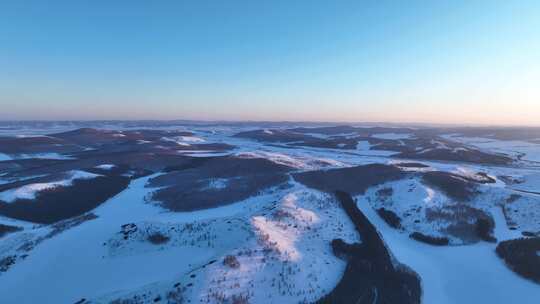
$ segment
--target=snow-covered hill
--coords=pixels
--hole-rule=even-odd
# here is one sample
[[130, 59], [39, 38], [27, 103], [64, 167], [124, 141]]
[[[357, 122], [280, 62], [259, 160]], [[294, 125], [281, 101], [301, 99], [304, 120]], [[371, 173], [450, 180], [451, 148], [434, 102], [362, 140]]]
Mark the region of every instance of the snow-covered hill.
[[[525, 138], [508, 139], [466, 130], [396, 128], [276, 126], [220, 125], [143, 127], [132, 124], [105, 130], [98, 127], [73, 130], [36, 131], [39, 137], [24, 132], [0, 138], [0, 303], [314, 303], [333, 293], [333, 299], [345, 299], [344, 275], [358, 260], [371, 270], [384, 265], [369, 256], [373, 238], [361, 229], [333, 193], [346, 190], [356, 201], [355, 207], [374, 227], [397, 270], [401, 265], [421, 282], [422, 303], [538, 303], [540, 287], [534, 279], [523, 277], [519, 264], [540, 268], [540, 256], [520, 255], [504, 259], [495, 250], [503, 242], [527, 237], [531, 243], [540, 237], [540, 169], [536, 162], [540, 144]], [[354, 273], [358, 280], [359, 303], [378, 303], [390, 289], [365, 286], [367, 273]], [[337, 250], [337, 240], [349, 246], [348, 251]], [[493, 136], [481, 141], [480, 136]]]

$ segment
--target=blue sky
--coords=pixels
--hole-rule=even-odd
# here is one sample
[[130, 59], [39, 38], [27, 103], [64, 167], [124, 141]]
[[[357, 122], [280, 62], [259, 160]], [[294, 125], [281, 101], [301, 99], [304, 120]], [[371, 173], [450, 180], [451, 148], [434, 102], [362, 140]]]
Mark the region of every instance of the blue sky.
[[34, 1], [0, 1], [0, 119], [180, 119], [366, 121], [503, 124], [540, 124], [540, 2], [536, 1], [189, 1]]

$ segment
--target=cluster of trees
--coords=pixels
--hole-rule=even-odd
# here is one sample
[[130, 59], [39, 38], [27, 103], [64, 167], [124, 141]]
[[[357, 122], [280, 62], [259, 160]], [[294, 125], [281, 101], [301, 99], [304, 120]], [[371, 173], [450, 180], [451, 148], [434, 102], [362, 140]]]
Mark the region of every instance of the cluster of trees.
[[426, 235], [422, 233], [418, 232], [414, 232], [409, 235], [409, 237], [418, 241], [432, 245], [439, 246], [445, 246], [449, 244], [449, 239], [446, 237], [438, 237]]
[[95, 208], [110, 198], [126, 189], [130, 182], [130, 178], [122, 176], [100, 176], [92, 179], [80, 179], [74, 180], [72, 185], [65, 187], [58, 187], [39, 192], [35, 200], [23, 199], [19, 199], [12, 203], [2, 203], [0, 200], [0, 214], [13, 218], [37, 223], [50, 224], [66, 219], [81, 215]]
[[397, 214], [392, 211], [385, 208], [380, 208], [376, 210], [378, 214], [387, 224], [393, 228], [397, 229], [401, 229], [402, 228], [401, 223], [401, 219]]
[[9, 233], [16, 232], [22, 230], [22, 228], [20, 227], [6, 225], [0, 224], [0, 238], [1, 238], [5, 235]]
[[348, 244], [341, 240], [332, 241], [333, 250], [336, 255], [347, 260], [347, 265], [344, 275], [336, 288], [317, 302], [321, 304], [330, 303], [334, 304], [347, 303], [420, 303], [422, 291], [419, 276], [405, 266], [395, 262], [376, 229], [358, 208], [349, 193], [338, 191], [336, 196], [344, 210], [354, 224], [356, 229], [362, 238], [362, 243], [356, 244]]
[[504, 260], [508, 267], [518, 274], [528, 279], [540, 284], [540, 237], [534, 237], [532, 238], [523, 238], [512, 240], [504, 241], [498, 244], [496, 251], [497, 255]]
[[167, 243], [170, 239], [171, 238], [158, 231], [157, 231], [150, 234], [149, 234], [147, 238], [149, 242], [155, 245], [159, 245]]

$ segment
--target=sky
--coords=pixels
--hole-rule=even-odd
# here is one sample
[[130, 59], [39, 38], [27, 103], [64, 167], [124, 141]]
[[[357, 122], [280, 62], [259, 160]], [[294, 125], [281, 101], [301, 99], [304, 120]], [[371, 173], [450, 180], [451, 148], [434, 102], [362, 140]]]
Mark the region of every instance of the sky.
[[323, 1], [317, 0], [229, 1], [101, 1], [44, 1], [0, 0], [0, 120], [186, 119], [205, 120], [263, 120], [365, 122], [400, 122], [523, 125], [540, 125], [540, 0], [507, 1], [498, 0], [438, 1]]

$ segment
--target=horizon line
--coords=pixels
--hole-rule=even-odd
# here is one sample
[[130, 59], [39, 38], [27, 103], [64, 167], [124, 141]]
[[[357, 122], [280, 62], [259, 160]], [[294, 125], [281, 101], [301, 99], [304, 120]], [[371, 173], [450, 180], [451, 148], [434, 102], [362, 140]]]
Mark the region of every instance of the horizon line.
[[186, 123], [225, 124], [238, 124], [242, 123], [259, 124], [268, 124], [272, 123], [277, 124], [320, 124], [343, 125], [359, 125], [363, 124], [382, 125], [422, 126], [441, 127], [449, 126], [458, 127], [485, 128], [495, 128], [499, 127], [508, 128], [540, 128], [540, 123], [536, 125], [526, 124], [512, 124], [496, 123], [492, 124], [484, 123], [446, 123], [424, 122], [399, 122], [377, 121], [327, 121], [323, 120], [319, 121], [311, 120], [261, 120], [207, 119], [152, 119], [143, 118], [139, 119], [13, 119], [15, 120], [0, 119], [0, 124], [11, 123], [28, 123], [32, 122], [41, 123], [51, 123], [55, 122], [59, 123], [80, 122], [90, 123], [109, 122], [170, 122]]

